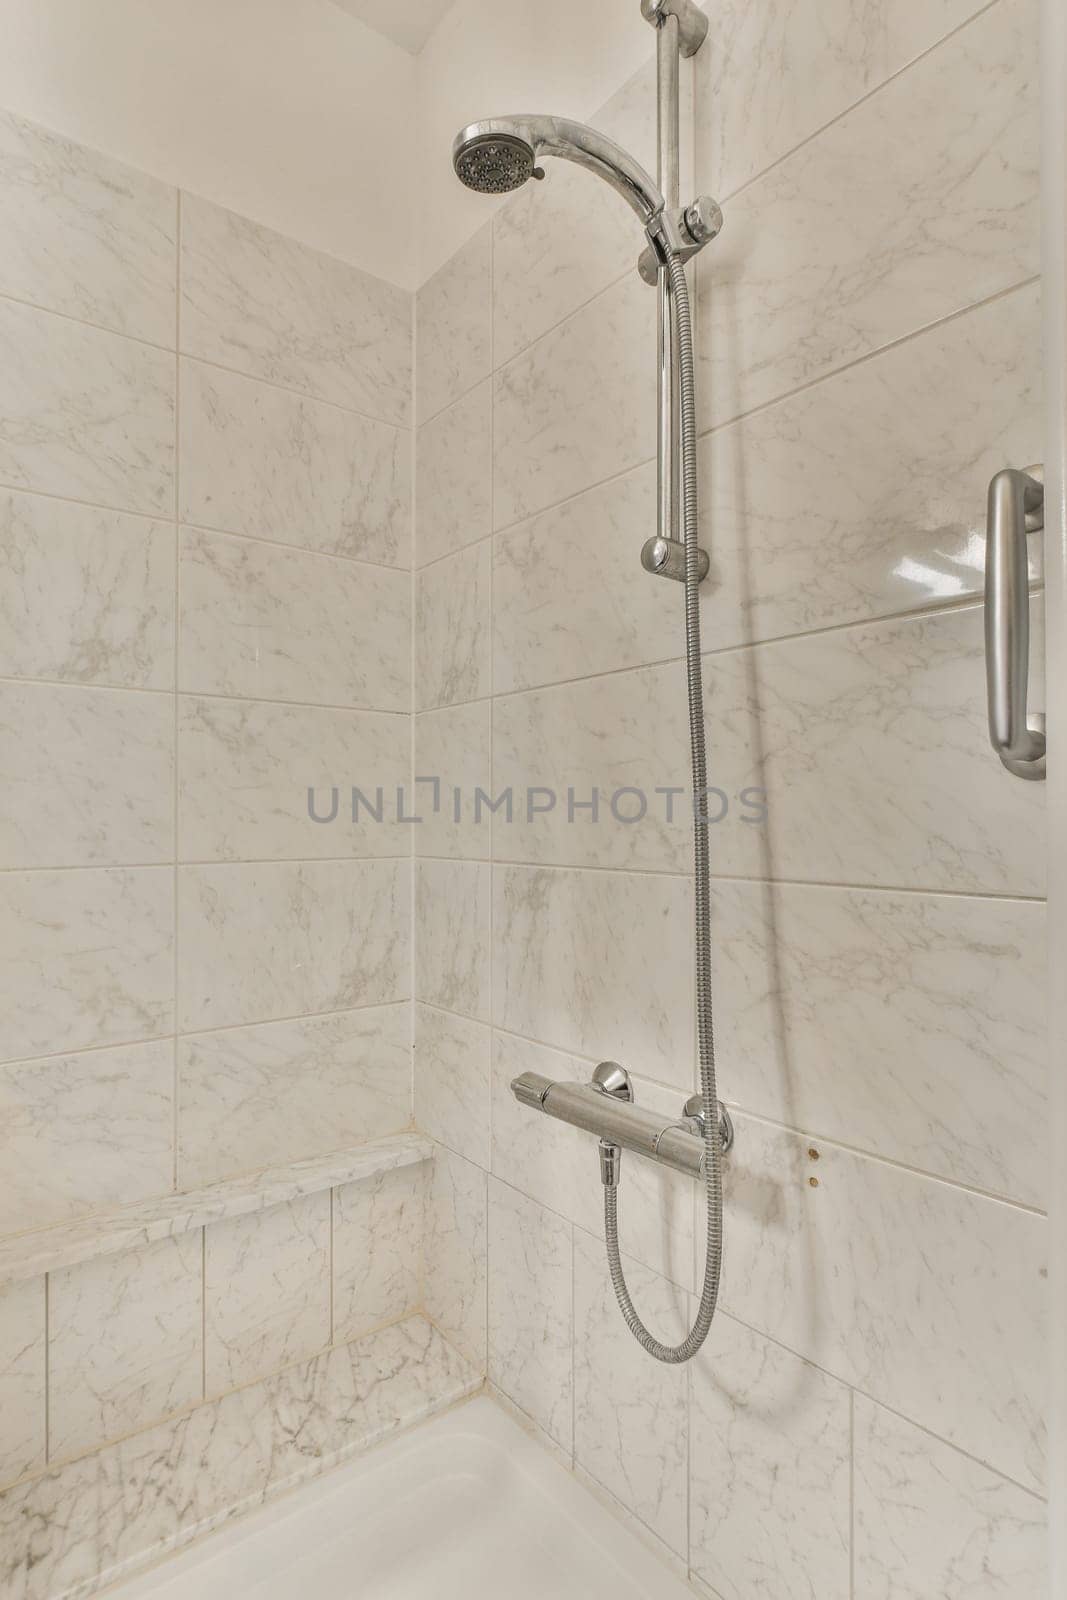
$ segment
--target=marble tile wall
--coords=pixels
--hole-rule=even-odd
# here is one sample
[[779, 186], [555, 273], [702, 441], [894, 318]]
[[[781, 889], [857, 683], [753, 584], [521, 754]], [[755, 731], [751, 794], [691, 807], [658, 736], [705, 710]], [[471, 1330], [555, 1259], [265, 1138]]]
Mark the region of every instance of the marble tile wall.
[[[1038, 239], [1034, 0], [957, 0], [879, 8], [794, 0], [710, 7], [710, 46], [697, 57], [691, 184], [726, 201], [723, 238], [697, 261], [703, 536], [713, 567], [701, 597], [711, 770], [724, 814], [713, 835], [719, 1086], [735, 1111], [721, 1317], [701, 1356], [680, 1376], [641, 1354], [619, 1317], [604, 1267], [600, 1186], [593, 1142], [516, 1106], [507, 1085], [522, 1070], [575, 1080], [612, 1055], [632, 1068], [640, 1100], [674, 1115], [696, 1082], [692, 1035], [690, 840], [684, 801], [670, 814], [656, 788], [685, 788], [688, 758], [680, 593], [641, 574], [637, 554], [655, 519], [653, 305], [632, 271], [638, 241], [624, 207], [566, 163], [518, 194], [416, 296], [416, 771], [439, 779], [439, 801], [416, 831], [416, 1109], [441, 1148], [428, 1194], [426, 1309], [542, 1436], [713, 1600], [1042, 1594], [1044, 1579], [1044, 881], [1042, 789], [1007, 776], [986, 744], [982, 647], [985, 488], [994, 470], [1040, 457]], [[693, 1312], [703, 1269], [703, 1207], [691, 1184], [625, 1158], [621, 1231], [638, 1302], [663, 1336], [676, 1336]], [[655, 86], [645, 69], [606, 106], [600, 125], [651, 162]], [[1035, 634], [1041, 622], [1040, 550], [1033, 550]]]
[[[413, 375], [411, 294], [6, 113], [0, 115], [0, 862], [5, 878], [0, 944], [0, 1234], [16, 1234], [332, 1152], [412, 1125], [410, 826], [394, 820], [411, 757]], [[383, 1272], [384, 1234], [358, 1224], [359, 1184], [336, 1207], [329, 1190], [254, 1215], [58, 1272], [41, 1279], [0, 1295], [0, 1479], [7, 1482], [75, 1457], [408, 1313], [419, 1302], [423, 1171], [383, 1186], [413, 1190], [389, 1237], [410, 1265], [410, 1292], [397, 1293]], [[352, 787], [386, 798], [380, 821], [350, 805]]]

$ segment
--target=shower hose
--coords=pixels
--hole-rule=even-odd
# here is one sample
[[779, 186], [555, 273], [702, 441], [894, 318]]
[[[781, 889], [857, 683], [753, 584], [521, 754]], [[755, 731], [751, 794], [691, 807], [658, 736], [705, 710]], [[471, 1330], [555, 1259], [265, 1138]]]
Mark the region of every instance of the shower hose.
[[605, 1185], [605, 1232], [611, 1281], [625, 1322], [645, 1351], [663, 1363], [678, 1364], [689, 1360], [702, 1346], [713, 1320], [718, 1299], [722, 1253], [722, 1155], [713, 1029], [708, 822], [706, 808], [707, 777], [700, 637], [694, 346], [688, 286], [682, 262], [673, 252], [666, 260], [677, 339], [681, 412], [681, 476], [685, 563], [685, 634], [694, 818], [696, 1011], [705, 1154], [703, 1165], [707, 1214], [705, 1273], [699, 1306], [691, 1330], [678, 1345], [663, 1344], [646, 1328], [636, 1310], [627, 1285], [620, 1254], [616, 1181]]

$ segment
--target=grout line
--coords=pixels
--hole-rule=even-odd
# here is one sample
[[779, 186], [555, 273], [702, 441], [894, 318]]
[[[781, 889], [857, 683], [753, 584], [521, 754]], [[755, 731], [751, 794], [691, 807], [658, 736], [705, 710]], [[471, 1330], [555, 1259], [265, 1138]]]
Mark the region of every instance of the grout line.
[[200, 1229], [201, 1237], [201, 1294], [202, 1298], [201, 1315], [201, 1373], [202, 1383], [200, 1404], [207, 1400], [207, 1333], [208, 1311], [207, 1268], [207, 1224]]
[[44, 1467], [48, 1467], [52, 1461], [51, 1422], [52, 1400], [51, 1390], [52, 1386], [52, 1274], [47, 1271], [44, 1275]]
[[[175, 385], [174, 508], [173, 676], [171, 693], [173, 700], [173, 816], [174, 842], [173, 905], [173, 1014], [175, 1028], [180, 1009], [180, 848], [181, 808], [180, 785], [181, 757], [179, 671], [181, 616], [181, 544], [179, 532], [181, 465], [181, 361], [176, 358]], [[177, 1039], [175, 1035], [173, 1061], [172, 1119], [172, 1187], [176, 1193], [179, 1186], [180, 1109], [181, 1085]], [[182, 283], [182, 194], [180, 188], [176, 191], [175, 330], [175, 350], [180, 350]], [[206, 1339], [206, 1324], [202, 1331], [202, 1359], [206, 1362], [203, 1346]]]
[[793, 155], [805, 148], [847, 117], [858, 108], [874, 98], [918, 64], [933, 54], [998, 4], [1000, 0], [988, 0], [966, 18], [872, 86], [843, 109], [753, 175], [724, 196], [722, 203], [724, 207], [791, 159]]
[[849, 1392], [849, 1592], [850, 1600], [855, 1600], [855, 1413], [856, 1391], [850, 1387]]
[[221, 372], [247, 382], [263, 386], [317, 406], [327, 407], [376, 426], [391, 429], [400, 433], [413, 434], [415, 430], [413, 422], [397, 422], [394, 418], [377, 415], [326, 397], [310, 389], [301, 389], [222, 362], [179, 347], [178, 352], [179, 359], [209, 370]]
[[410, 569], [402, 564], [375, 561], [363, 555], [351, 555], [341, 552], [295, 544], [261, 534], [218, 527], [200, 521], [180, 518], [180, 527], [184, 530], [207, 534], [214, 538], [236, 540], [270, 549], [276, 549], [300, 556], [340, 562], [349, 567], [368, 568], [393, 574], [399, 578], [405, 577]]
[[[238, 868], [256, 866], [300, 865], [314, 867], [330, 864], [365, 865], [387, 862], [410, 861], [410, 853], [377, 854], [332, 856], [275, 856], [232, 858], [189, 858], [178, 863], [179, 872], [191, 868]], [[104, 863], [58, 863], [46, 866], [20, 867], [0, 867], [0, 881], [6, 876], [51, 873], [137, 872], [173, 869], [175, 864], [170, 858], [154, 861], [119, 861]], [[395, 828], [401, 824], [389, 824]]]
[[[410, 474], [411, 490], [409, 511], [410, 539], [409, 610], [409, 689], [408, 732], [409, 774], [412, 797], [415, 792], [415, 775], [418, 767], [416, 711], [417, 707], [417, 634], [418, 621], [417, 598], [418, 512], [418, 474], [417, 431], [413, 424], [410, 443]], [[409, 976], [410, 1105], [412, 1122], [416, 1119], [418, 1037], [416, 1023], [416, 1007], [419, 929], [417, 911], [416, 836], [413, 827], [409, 834], [410, 871], [408, 896], [410, 933], [408, 958]], [[417, 294], [411, 296], [411, 339], [412, 355], [411, 392], [413, 421], [416, 394], [419, 352]], [[420, 1264], [420, 1299], [425, 1300], [425, 1259], [426, 1207], [429, 1201], [424, 1197], [422, 1258]]]

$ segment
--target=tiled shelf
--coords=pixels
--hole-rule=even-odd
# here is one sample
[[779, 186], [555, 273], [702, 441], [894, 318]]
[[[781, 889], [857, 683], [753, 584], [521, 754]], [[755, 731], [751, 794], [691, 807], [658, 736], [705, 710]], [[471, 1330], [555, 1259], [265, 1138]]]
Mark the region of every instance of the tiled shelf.
[[434, 1142], [417, 1132], [403, 1132], [374, 1140], [351, 1149], [265, 1170], [214, 1185], [142, 1202], [111, 1212], [17, 1235], [0, 1242], [0, 1285], [35, 1277], [94, 1258], [127, 1250], [228, 1218], [253, 1213], [295, 1198], [431, 1159]]

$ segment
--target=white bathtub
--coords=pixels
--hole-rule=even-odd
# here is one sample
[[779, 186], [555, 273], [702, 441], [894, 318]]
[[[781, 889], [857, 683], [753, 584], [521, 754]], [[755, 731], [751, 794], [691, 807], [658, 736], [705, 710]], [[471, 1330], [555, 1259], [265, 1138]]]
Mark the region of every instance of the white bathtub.
[[492, 1401], [483, 1395], [328, 1474], [212, 1536], [136, 1580], [108, 1590], [111, 1600], [484, 1600], [692, 1600], [692, 1591]]

